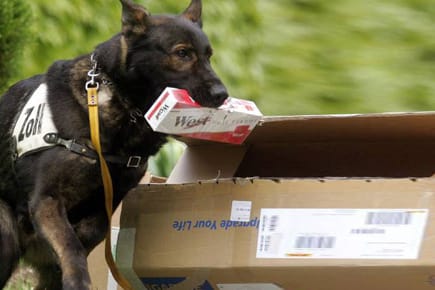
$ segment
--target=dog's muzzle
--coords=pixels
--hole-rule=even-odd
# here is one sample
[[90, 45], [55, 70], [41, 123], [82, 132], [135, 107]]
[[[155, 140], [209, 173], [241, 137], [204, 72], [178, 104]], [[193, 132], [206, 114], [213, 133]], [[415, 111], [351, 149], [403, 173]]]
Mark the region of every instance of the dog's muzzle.
[[216, 105], [219, 106], [228, 98], [228, 93], [224, 85], [218, 84], [220, 85], [214, 85], [210, 90], [210, 94], [213, 101], [216, 102]]

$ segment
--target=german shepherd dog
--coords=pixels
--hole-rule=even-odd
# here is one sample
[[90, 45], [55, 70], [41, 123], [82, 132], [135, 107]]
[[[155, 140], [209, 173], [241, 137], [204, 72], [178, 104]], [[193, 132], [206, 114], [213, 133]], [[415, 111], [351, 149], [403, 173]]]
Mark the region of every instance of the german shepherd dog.
[[[100, 110], [100, 135], [103, 152], [113, 178], [114, 198], [113, 203], [115, 209], [129, 190], [137, 185], [146, 170], [146, 161], [149, 156], [155, 154], [166, 141], [166, 136], [152, 131], [142, 116], [167, 86], [186, 89], [201, 106], [219, 107], [228, 96], [226, 88], [211, 67], [212, 48], [207, 37], [202, 30], [201, 12], [202, 8], [201, 0], [192, 0], [187, 9], [179, 15], [150, 15], [145, 8], [128, 0], [122, 0], [122, 31], [109, 40], [98, 45], [92, 53], [70, 60], [56, 61], [45, 74], [35, 76], [13, 85], [0, 100], [0, 288], [4, 287], [21, 258], [35, 268], [41, 277], [36, 289], [90, 289], [91, 285], [86, 258], [92, 249], [104, 239], [108, 226], [105, 208], [103, 185], [97, 156], [91, 144], [85, 84], [93, 77], [95, 82], [99, 84]], [[35, 149], [31, 139], [44, 145]]]

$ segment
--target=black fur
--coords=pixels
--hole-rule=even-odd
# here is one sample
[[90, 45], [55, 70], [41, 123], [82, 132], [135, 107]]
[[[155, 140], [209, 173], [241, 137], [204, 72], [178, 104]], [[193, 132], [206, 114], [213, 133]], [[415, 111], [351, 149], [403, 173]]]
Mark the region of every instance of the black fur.
[[[35, 267], [40, 273], [38, 289], [90, 289], [90, 279], [87, 269], [86, 256], [103, 239], [108, 228], [104, 205], [104, 196], [98, 161], [70, 151], [63, 147], [58, 146], [14, 159], [15, 148], [12, 132], [17, 116], [34, 90], [43, 82], [48, 85], [48, 101], [53, 112], [53, 119], [61, 137], [65, 139], [75, 139], [82, 144], [90, 146], [90, 139], [85, 84], [88, 80], [87, 72], [92, 68], [91, 54], [71, 60], [55, 62], [44, 75], [39, 75], [20, 82], [10, 88], [0, 100], [0, 289], [4, 286], [17, 264], [20, 257]], [[107, 154], [118, 156], [141, 156], [145, 158], [156, 153], [166, 140], [166, 136], [152, 131], [146, 124], [142, 116], [166, 86], [185, 88], [203, 106], [218, 107], [227, 96], [226, 89], [212, 69], [209, 61], [212, 51], [207, 38], [201, 29], [201, 0], [193, 0], [187, 9], [180, 15], [168, 15], [152, 16], [142, 7], [127, 0], [121, 0], [123, 8], [122, 18], [122, 32], [111, 39], [97, 46], [93, 53], [100, 75], [96, 78], [100, 85], [100, 95], [104, 93], [105, 97], [100, 106], [100, 132], [103, 151]], [[146, 163], [137, 168], [127, 168], [123, 164], [109, 163], [114, 185], [114, 208], [118, 205], [126, 193], [136, 185], [146, 170]]]

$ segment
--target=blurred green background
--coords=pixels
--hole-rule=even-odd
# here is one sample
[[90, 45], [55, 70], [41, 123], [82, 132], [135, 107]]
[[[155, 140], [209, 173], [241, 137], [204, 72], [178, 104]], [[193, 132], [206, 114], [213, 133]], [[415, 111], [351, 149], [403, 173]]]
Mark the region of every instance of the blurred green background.
[[[327, 0], [203, 0], [204, 29], [209, 36], [215, 51], [213, 62], [215, 69], [226, 84], [232, 96], [254, 100], [265, 115], [352, 113], [435, 110], [435, 1], [419, 0]], [[3, 0], [0, 5], [0, 86], [39, 73], [43, 73], [54, 60], [73, 57], [92, 51], [94, 46], [120, 30], [120, 4], [118, 0], [55, 0]], [[136, 0], [154, 13], [179, 13], [186, 8], [190, 0]], [[158, 156], [152, 167], [157, 174], [166, 175], [172, 166], [160, 165], [175, 162], [172, 157]], [[17, 42], [14, 57], [2, 50], [10, 41], [10, 33]], [[180, 146], [171, 144], [166, 148], [167, 154], [178, 154]], [[2, 70], [9, 60], [13, 60], [13, 66]], [[6, 24], [4, 19], [11, 19], [12, 23]]]

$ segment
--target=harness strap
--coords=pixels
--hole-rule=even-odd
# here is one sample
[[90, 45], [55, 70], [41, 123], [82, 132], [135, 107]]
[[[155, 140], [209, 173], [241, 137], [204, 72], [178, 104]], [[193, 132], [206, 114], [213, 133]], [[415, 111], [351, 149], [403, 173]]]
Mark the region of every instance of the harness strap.
[[58, 145], [62, 146], [71, 151], [75, 153], [80, 154], [93, 159], [97, 159], [98, 158], [98, 154], [94, 151], [89, 148], [88, 147], [76, 142], [75, 140], [69, 140], [59, 137], [57, 133], [47, 133], [43, 138], [45, 142], [49, 144]]
[[[93, 159], [99, 159], [98, 153], [94, 150], [85, 145], [79, 143], [75, 140], [67, 139], [60, 138], [57, 133], [47, 133], [43, 138], [46, 143], [50, 144], [59, 145], [64, 147], [70, 151]], [[129, 168], [136, 168], [147, 163], [147, 159], [140, 156], [133, 155], [131, 156], [120, 156], [103, 154], [105, 159], [108, 163], [124, 165]]]
[[93, 145], [98, 155], [105, 194], [105, 204], [109, 227], [106, 234], [105, 243], [105, 255], [106, 261], [114, 278], [122, 288], [128, 290], [133, 289], [128, 281], [123, 276], [116, 267], [111, 250], [111, 222], [113, 207], [113, 188], [112, 181], [109, 169], [103, 155], [100, 142], [99, 127], [98, 102], [97, 87], [92, 87], [88, 86], [86, 87], [88, 94], [88, 104], [91, 139]]

